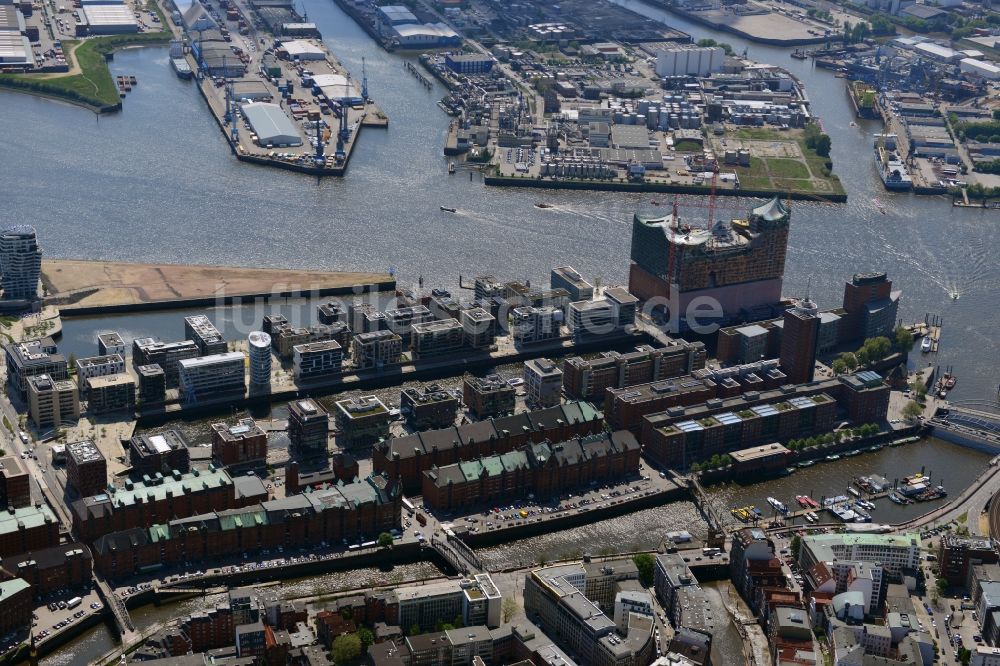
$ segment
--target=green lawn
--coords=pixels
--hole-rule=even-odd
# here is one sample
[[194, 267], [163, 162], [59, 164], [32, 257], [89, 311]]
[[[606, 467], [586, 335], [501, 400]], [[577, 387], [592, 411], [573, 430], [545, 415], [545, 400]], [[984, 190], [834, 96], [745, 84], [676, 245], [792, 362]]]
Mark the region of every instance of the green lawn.
[[[123, 46], [164, 43], [170, 40], [170, 33], [164, 30], [159, 32], [98, 37], [82, 41], [73, 53], [73, 57], [80, 67], [82, 73], [51, 78], [42, 78], [37, 75], [25, 74], [12, 74], [0, 75], [0, 86], [24, 89], [83, 103], [101, 110], [116, 109], [120, 101], [118, 89], [105, 61], [105, 54]], [[79, 42], [68, 40], [63, 42], [63, 48], [67, 51]]]
[[773, 177], [800, 179], [808, 179], [810, 176], [810, 171], [802, 161], [788, 158], [766, 158], [767, 169]]
[[681, 152], [701, 152], [703, 148], [702, 144], [696, 141], [686, 139], [675, 143], [674, 146], [675, 150]]

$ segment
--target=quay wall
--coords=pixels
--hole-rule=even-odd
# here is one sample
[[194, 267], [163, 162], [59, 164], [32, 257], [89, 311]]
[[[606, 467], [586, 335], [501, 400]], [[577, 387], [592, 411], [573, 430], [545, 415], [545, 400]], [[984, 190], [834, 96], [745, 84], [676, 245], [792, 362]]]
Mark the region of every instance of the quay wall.
[[321, 297], [393, 291], [396, 287], [396, 281], [392, 279], [371, 283], [314, 289], [294, 289], [285, 291], [250, 294], [229, 294], [222, 296], [199, 297], [149, 301], [149, 302], [86, 306], [68, 306], [60, 308], [61, 317], [75, 317], [142, 312], [210, 306], [240, 304], [244, 302], [265, 301], [276, 298]]
[[[486, 185], [529, 188], [627, 192], [649, 192], [703, 195], [708, 194], [710, 187], [705, 187], [644, 182], [640, 183], [590, 180], [551, 180], [531, 178], [515, 178], [502, 176], [488, 175], [483, 179]], [[754, 190], [744, 189], [718, 189], [715, 194], [723, 196], [770, 198], [776, 196], [798, 200], [814, 201], [823, 200], [835, 203], [843, 203], [847, 201], [847, 193], [811, 193], [795, 191]]]

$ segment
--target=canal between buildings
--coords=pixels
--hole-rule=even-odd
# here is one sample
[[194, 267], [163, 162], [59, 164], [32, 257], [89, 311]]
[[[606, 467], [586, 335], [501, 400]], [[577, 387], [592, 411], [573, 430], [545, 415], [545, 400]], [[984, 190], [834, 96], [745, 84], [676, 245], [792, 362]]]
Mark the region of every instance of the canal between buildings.
[[[402, 66], [416, 56], [384, 53], [329, 0], [303, 0], [310, 21], [316, 22], [332, 51], [360, 79], [362, 56], [366, 59], [370, 90], [392, 121], [388, 131], [364, 130], [345, 178], [323, 180], [241, 164], [233, 158], [195, 87], [172, 74], [164, 48], [131, 50], [115, 54], [113, 72], [135, 74], [139, 81], [119, 114], [100, 118], [76, 107], [19, 94], [0, 92], [6, 159], [0, 160], [6, 220], [35, 224], [46, 256], [146, 262], [168, 262], [371, 271], [396, 267], [402, 284], [413, 284], [423, 275], [428, 285], [455, 288], [459, 273], [469, 276], [485, 272], [544, 283], [552, 266], [568, 263], [604, 285], [626, 281], [632, 214], [651, 208], [649, 195], [489, 188], [461, 173], [450, 177], [441, 151], [449, 120], [435, 104], [446, 92], [437, 83], [429, 93]], [[784, 293], [811, 296], [823, 307], [839, 306], [845, 281], [854, 271], [885, 270], [904, 293], [899, 315], [910, 322], [931, 311], [944, 317], [941, 353], [913, 361], [952, 365], [960, 380], [952, 396], [957, 403], [994, 409], [997, 383], [1000, 268], [993, 253], [1000, 240], [998, 217], [986, 210], [953, 208], [947, 200], [884, 192], [872, 164], [872, 135], [880, 126], [854, 118], [842, 81], [783, 50], [750, 44], [732, 35], [712, 31], [633, 0], [620, 3], [694, 35], [728, 42], [753, 59], [785, 66], [804, 83], [816, 114], [833, 140], [832, 159], [850, 197], [846, 205], [794, 202]], [[891, 479], [927, 468], [955, 494], [984, 467], [987, 456], [935, 440], [814, 466], [768, 484], [716, 486], [709, 491], [718, 507], [753, 504], [764, 509], [769, 495], [791, 504], [796, 494], [840, 494], [854, 475], [879, 472]], [[698, 537], [706, 530], [692, 503], [681, 502], [627, 516], [482, 550], [486, 563], [519, 562], [580, 554], [655, 547], [667, 530], [688, 529]], [[112, 328], [126, 335], [180, 336], [184, 311], [66, 320], [62, 348], [79, 356], [96, 353], [95, 333]], [[366, 570], [282, 583], [284, 595], [399, 582], [435, 574], [433, 565], [409, 565], [388, 571]], [[43, 660], [53, 664], [83, 663], [111, 647], [110, 632], [99, 627]], [[139, 628], [213, 604], [213, 599], [196, 599], [160, 607], [147, 606], [133, 615]], [[208, 312], [224, 331], [237, 332], [260, 319], [259, 305], [252, 311], [222, 307]], [[889, 522], [924, 511], [934, 505], [895, 506], [881, 501], [874, 517]], [[312, 305], [292, 301], [266, 307], [286, 312], [294, 322], [312, 322]], [[741, 214], [750, 200], [723, 199], [725, 215]], [[719, 636], [721, 653], [738, 659], [739, 645]], [[555, 206], [544, 211], [533, 206], [542, 197]], [[441, 204], [458, 208], [457, 215], [439, 211]]]

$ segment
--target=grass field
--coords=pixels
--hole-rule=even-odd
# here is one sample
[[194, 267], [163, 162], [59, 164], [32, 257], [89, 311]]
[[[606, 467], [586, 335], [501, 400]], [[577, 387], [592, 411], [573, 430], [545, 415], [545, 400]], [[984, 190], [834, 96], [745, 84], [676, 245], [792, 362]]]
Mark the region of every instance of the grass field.
[[751, 157], [750, 167], [737, 167], [733, 170], [738, 174], [742, 188], [750, 190], [768, 190], [784, 192], [800, 192], [810, 194], [843, 194], [844, 190], [839, 178], [831, 173], [827, 166], [828, 158], [819, 156], [805, 145], [801, 130], [781, 131], [769, 128], [738, 128], [733, 133], [736, 138], [749, 141], [790, 144], [798, 145], [801, 158], [785, 157]]
[[118, 90], [106, 63], [105, 54], [126, 46], [164, 43], [169, 41], [170, 33], [165, 30], [159, 32], [97, 37], [80, 42], [67, 40], [62, 43], [65, 52], [70, 53], [81, 70], [79, 74], [47, 78], [29, 74], [10, 74], [0, 75], [0, 86], [15, 88], [52, 96], [83, 104], [99, 111], [104, 111], [118, 108], [120, 101]]
[[701, 152], [703, 148], [702, 144], [692, 140], [682, 140], [674, 144], [675, 150], [679, 152]]

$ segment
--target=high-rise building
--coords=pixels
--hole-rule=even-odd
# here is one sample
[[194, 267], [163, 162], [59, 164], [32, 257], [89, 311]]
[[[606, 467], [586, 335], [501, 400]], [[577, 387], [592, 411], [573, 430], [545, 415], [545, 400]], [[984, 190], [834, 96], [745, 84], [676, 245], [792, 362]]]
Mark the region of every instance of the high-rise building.
[[333, 340], [309, 343], [297, 345], [293, 348], [293, 361], [294, 375], [297, 382], [320, 380], [329, 380], [332, 376], [340, 373], [342, 369], [343, 355], [343, 350], [338, 342]]
[[317, 402], [310, 398], [304, 398], [289, 403], [288, 434], [291, 444], [301, 452], [325, 456], [327, 451], [329, 427], [329, 417], [327, 411]]
[[272, 359], [271, 350], [271, 336], [261, 331], [252, 331], [248, 337], [248, 346], [250, 369], [250, 380], [252, 384], [259, 386], [270, 384]]
[[368, 447], [389, 436], [390, 412], [377, 396], [369, 395], [344, 399], [336, 402], [336, 421], [339, 432], [336, 443], [342, 448]]
[[30, 376], [46, 375], [57, 381], [68, 378], [68, 368], [66, 359], [58, 351], [54, 342], [50, 337], [18, 343], [9, 343], [4, 346], [8, 382], [13, 392], [22, 399], [27, 398], [27, 381]]
[[564, 289], [568, 292], [572, 301], [581, 301], [593, 299], [594, 290], [592, 285], [583, 278], [581, 274], [572, 267], [567, 265], [555, 268], [551, 271], [550, 284], [551, 288], [555, 289], [559, 288]]
[[19, 225], [6, 229], [0, 236], [0, 271], [2, 275], [0, 282], [5, 300], [13, 300], [20, 299], [32, 301], [37, 299], [42, 253], [37, 241], [35, 229], [28, 225]]
[[103, 493], [107, 485], [107, 461], [93, 441], [86, 440], [66, 444], [66, 463], [67, 485], [73, 487], [80, 497], [89, 497]]
[[[660, 218], [636, 214], [633, 222], [628, 291], [642, 300], [661, 298], [672, 307], [680, 308], [678, 313], [669, 313], [683, 319], [691, 302], [700, 296], [714, 299], [721, 307], [724, 319], [771, 313], [780, 304], [791, 211], [776, 197], [751, 211], [748, 220], [716, 221], [710, 229], [700, 228], [682, 220], [676, 210]], [[678, 302], [669, 302], [672, 288], [678, 293]]]
[[243, 418], [236, 425], [230, 426], [224, 423], [216, 423], [212, 425], [212, 450], [213, 458], [224, 466], [237, 465], [253, 465], [266, 463], [267, 453], [267, 434], [250, 418]]
[[178, 363], [184, 359], [192, 359], [200, 356], [200, 351], [197, 345], [191, 340], [178, 341], [165, 343], [158, 339], [150, 337], [133, 339], [132, 363], [134, 367], [156, 364], [163, 370], [166, 388], [176, 388], [178, 384]]
[[885, 272], [857, 273], [845, 285], [843, 307], [847, 314], [841, 319], [841, 341], [846, 342], [881, 336], [889, 336], [895, 328], [901, 291], [892, 291], [892, 282], [888, 280]]
[[780, 364], [790, 383], [795, 384], [807, 383], [813, 380], [819, 334], [820, 320], [818, 307], [807, 298], [785, 312], [783, 320], [783, 331], [781, 341]]
[[137, 478], [146, 475], [153, 477], [158, 473], [169, 475], [175, 470], [182, 473], [190, 472], [190, 454], [187, 443], [180, 431], [172, 429], [153, 435], [138, 435], [129, 440], [128, 448], [129, 452], [129, 461], [132, 468], [132, 472]]
[[98, 335], [98, 346], [99, 356], [110, 356], [114, 354], [118, 354], [124, 359], [126, 355], [126, 347], [123, 339], [119, 333], [113, 331], [104, 333]]

